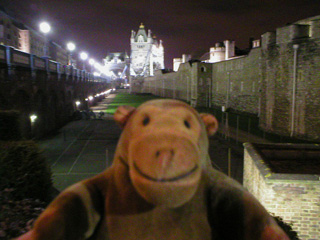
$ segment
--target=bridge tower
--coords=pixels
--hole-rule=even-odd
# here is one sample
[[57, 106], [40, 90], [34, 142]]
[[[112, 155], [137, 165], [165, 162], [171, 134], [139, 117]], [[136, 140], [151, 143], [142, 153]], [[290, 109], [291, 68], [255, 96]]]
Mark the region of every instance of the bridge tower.
[[154, 35], [153, 37], [150, 29], [146, 32], [145, 26], [141, 22], [141, 24], [137, 33], [132, 29], [130, 41], [131, 46], [130, 65], [130, 79], [131, 85], [138, 86], [142, 84], [144, 77], [153, 76], [155, 70], [164, 69], [164, 48], [162, 44], [162, 40], [158, 41]]

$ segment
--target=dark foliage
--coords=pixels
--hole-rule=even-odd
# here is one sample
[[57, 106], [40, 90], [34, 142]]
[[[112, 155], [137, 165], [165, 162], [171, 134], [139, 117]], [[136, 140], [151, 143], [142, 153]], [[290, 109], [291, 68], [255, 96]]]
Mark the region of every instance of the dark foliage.
[[298, 236], [297, 232], [292, 229], [292, 224], [289, 224], [283, 221], [284, 220], [280, 217], [276, 216], [274, 217], [279, 226], [282, 228], [289, 237], [292, 240], [301, 240], [298, 237]]
[[5, 189], [0, 192], [0, 240], [6, 240], [11, 239], [19, 236], [26, 232], [31, 228], [34, 221], [44, 209], [46, 205], [45, 203], [38, 200], [30, 199], [16, 200], [13, 193], [17, 190], [11, 189]]
[[21, 135], [19, 123], [19, 112], [13, 110], [9, 110], [5, 111], [1, 110], [0, 113], [0, 140], [19, 140], [21, 137]]
[[36, 144], [32, 141], [0, 142], [0, 191], [7, 189], [12, 189], [16, 190], [12, 194], [15, 199], [33, 198], [43, 200], [48, 200], [52, 186], [51, 171], [44, 158], [40, 153], [40, 151]]

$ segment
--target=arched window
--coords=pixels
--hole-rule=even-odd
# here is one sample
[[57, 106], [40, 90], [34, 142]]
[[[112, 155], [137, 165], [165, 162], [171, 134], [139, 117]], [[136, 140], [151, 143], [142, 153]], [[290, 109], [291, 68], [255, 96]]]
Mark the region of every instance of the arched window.
[[144, 42], [144, 40], [143, 35], [139, 35], [138, 38], [138, 42]]

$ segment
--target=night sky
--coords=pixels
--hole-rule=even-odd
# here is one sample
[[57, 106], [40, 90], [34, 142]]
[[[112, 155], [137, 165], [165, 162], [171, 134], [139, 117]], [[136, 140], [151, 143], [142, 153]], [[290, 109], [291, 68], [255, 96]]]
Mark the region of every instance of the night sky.
[[1, 4], [14, 16], [33, 28], [38, 29], [39, 22], [45, 20], [51, 24], [52, 30], [48, 37], [63, 46], [70, 40], [76, 43], [78, 52], [83, 50], [88, 52], [91, 57], [100, 60], [106, 56], [108, 52], [130, 51], [130, 40], [131, 30], [137, 31], [142, 21], [147, 29], [151, 29], [153, 34], [163, 41], [165, 49], [165, 64], [167, 68], [172, 68], [172, 59], [186, 53], [198, 56], [208, 52], [210, 47], [214, 46], [216, 42], [222, 41], [227, 39], [236, 41], [237, 47], [244, 49], [249, 46], [249, 37], [259, 39], [262, 34], [268, 31], [273, 31], [277, 28], [304, 18], [320, 15], [320, 0], [182, 0], [129, 0], [125, 1], [117, 0], [48, 0], [44, 1], [36, 0], [1, 0]]

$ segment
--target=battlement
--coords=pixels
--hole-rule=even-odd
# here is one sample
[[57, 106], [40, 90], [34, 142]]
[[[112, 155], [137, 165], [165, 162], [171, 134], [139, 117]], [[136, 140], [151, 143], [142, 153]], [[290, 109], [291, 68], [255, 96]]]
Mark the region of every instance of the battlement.
[[262, 46], [265, 50], [269, 44], [278, 44], [294, 42], [294, 41], [306, 38], [311, 38], [313, 39], [320, 38], [320, 15], [314, 17], [298, 21], [298, 22], [278, 28], [273, 32], [267, 32], [262, 35]]
[[276, 43], [279, 44], [286, 42], [290, 42], [294, 40], [302, 38], [306, 38], [310, 37], [310, 25], [304, 25], [294, 24], [292, 25], [287, 26], [280, 28], [279, 27], [276, 31]]

